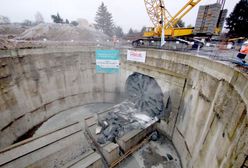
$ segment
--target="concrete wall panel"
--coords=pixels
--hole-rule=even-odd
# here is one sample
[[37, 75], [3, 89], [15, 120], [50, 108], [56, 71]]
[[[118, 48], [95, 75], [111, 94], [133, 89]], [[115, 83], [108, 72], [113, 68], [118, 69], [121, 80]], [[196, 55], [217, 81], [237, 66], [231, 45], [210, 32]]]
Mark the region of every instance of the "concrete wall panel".
[[121, 94], [119, 75], [113, 74], [96, 74], [95, 69], [95, 57], [94, 50], [87, 51], [87, 49], [76, 49], [60, 50], [48, 49], [42, 50], [39, 49], [35, 50], [21, 50], [17, 52], [13, 51], [9, 52], [9, 57], [1, 58], [1, 66], [0, 83], [1, 87], [0, 92], [1, 115], [0, 122], [0, 148], [6, 147], [14, 142], [18, 138], [35, 126], [56, 114], [64, 110], [89, 103], [100, 102], [117, 102]]

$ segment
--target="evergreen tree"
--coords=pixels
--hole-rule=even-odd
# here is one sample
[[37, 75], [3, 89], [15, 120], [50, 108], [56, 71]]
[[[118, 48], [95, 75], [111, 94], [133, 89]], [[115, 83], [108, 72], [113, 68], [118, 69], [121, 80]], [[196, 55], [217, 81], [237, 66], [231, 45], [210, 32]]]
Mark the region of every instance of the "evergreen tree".
[[62, 18], [60, 16], [58, 12], [57, 15], [51, 15], [51, 17], [54, 23], [64, 23]]
[[175, 27], [185, 27], [185, 22], [180, 19], [177, 23]]
[[98, 8], [98, 10], [96, 14], [95, 20], [96, 24], [95, 25], [96, 29], [97, 29], [110, 36], [112, 36], [114, 32], [114, 25], [112, 17], [112, 14], [108, 12], [107, 8], [104, 4], [103, 1], [102, 3]]
[[140, 32], [143, 33], [146, 31], [146, 27], [144, 26], [143, 26]]
[[190, 24], [186, 26], [188, 27], [186, 28], [190, 28], [194, 27]]
[[114, 29], [115, 34], [117, 37], [122, 38], [124, 35], [123, 30], [120, 26], [116, 26]]
[[131, 27], [128, 32], [128, 35], [134, 35], [134, 31]]
[[76, 21], [71, 21], [71, 24], [74, 26], [78, 26], [80, 24]]
[[248, 37], [248, 0], [240, 0], [236, 5], [233, 11], [226, 20], [226, 28], [229, 29], [228, 36], [235, 37]]
[[66, 19], [65, 23], [68, 24], [70, 23], [68, 19]]

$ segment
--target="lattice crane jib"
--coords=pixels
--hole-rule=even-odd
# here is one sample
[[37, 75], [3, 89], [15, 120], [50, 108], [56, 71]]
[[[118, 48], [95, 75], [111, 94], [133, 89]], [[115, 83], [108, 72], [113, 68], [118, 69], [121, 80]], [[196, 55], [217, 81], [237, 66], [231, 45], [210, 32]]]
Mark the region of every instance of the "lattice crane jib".
[[162, 15], [164, 19], [164, 27], [167, 28], [173, 28], [176, 24], [177, 26], [178, 21], [190, 11], [194, 6], [198, 4], [201, 0], [188, 0], [188, 1], [173, 17], [166, 8], [163, 0], [144, 0], [147, 12], [151, 20], [155, 27], [161, 26]]
[[164, 1], [162, 0], [144, 0], [144, 1], [148, 15], [154, 26], [156, 27], [161, 25], [162, 17], [163, 17], [165, 23], [168, 23], [171, 18], [172, 18], [170, 14], [166, 8], [165, 9]]

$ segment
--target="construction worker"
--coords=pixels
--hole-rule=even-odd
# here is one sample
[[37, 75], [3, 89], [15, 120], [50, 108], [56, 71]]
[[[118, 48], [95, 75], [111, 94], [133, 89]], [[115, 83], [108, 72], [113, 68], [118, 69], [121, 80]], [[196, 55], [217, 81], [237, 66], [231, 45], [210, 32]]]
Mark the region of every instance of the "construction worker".
[[238, 53], [237, 57], [244, 63], [246, 63], [246, 61], [244, 60], [246, 56], [248, 53], [248, 41], [245, 41], [242, 46], [239, 53]]

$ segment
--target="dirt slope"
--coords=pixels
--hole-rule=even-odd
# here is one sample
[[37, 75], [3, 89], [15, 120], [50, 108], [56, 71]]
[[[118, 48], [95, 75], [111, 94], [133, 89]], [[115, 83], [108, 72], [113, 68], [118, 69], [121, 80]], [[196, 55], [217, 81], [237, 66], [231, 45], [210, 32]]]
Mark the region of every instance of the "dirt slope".
[[74, 26], [67, 24], [66, 24], [65, 24], [43, 23], [28, 29], [21, 34], [21, 35], [17, 37], [17, 39], [22, 40], [45, 40], [43, 39], [54, 41], [91, 41], [102, 40], [106, 40], [108, 37], [104, 34], [87, 25], [85, 26], [79, 25], [81, 26]]

